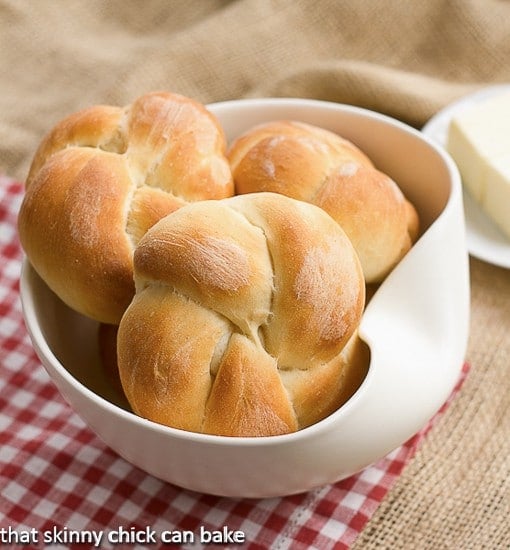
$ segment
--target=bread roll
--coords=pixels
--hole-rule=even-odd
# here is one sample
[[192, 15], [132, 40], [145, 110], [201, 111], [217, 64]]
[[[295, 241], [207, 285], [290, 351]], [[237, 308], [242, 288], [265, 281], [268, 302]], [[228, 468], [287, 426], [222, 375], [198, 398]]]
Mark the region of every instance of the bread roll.
[[132, 258], [134, 247], [146, 230], [162, 217], [191, 201], [223, 198], [233, 195], [233, 184], [225, 152], [226, 145], [223, 131], [214, 117], [199, 103], [183, 96], [167, 93], [150, 93], [139, 98], [127, 107], [95, 106], [76, 113], [64, 119], [45, 137], [35, 155], [26, 183], [26, 192], [19, 216], [19, 231], [22, 244], [30, 262], [53, 291], [72, 308], [101, 322], [117, 324], [134, 294]]
[[188, 205], [156, 223], [139, 242], [134, 255], [136, 294], [121, 321], [118, 334], [118, 358], [120, 375], [125, 394], [134, 412], [159, 423], [190, 431], [232, 436], [263, 436], [288, 433], [317, 422], [340, 406], [356, 389], [365, 373], [367, 363], [366, 350], [356, 336], [364, 304], [364, 280], [358, 258], [349, 240], [338, 224], [319, 207], [274, 193], [257, 193], [216, 201], [204, 201]]
[[317, 127], [295, 121], [275, 121], [254, 127], [234, 141], [229, 148], [228, 154], [237, 194], [271, 191], [316, 204], [328, 212], [342, 227], [351, 240], [359, 256], [367, 284], [381, 282], [410, 248], [418, 233], [418, 217], [416, 211], [393, 180], [375, 168], [370, 159], [352, 143], [333, 133]]

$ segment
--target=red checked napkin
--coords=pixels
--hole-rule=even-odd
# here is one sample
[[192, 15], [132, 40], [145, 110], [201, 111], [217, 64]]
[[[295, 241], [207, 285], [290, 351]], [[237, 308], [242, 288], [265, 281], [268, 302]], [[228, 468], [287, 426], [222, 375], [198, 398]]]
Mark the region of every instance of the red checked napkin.
[[[194, 493], [158, 480], [126, 462], [99, 440], [63, 400], [36, 356], [24, 326], [19, 298], [19, 281], [22, 253], [17, 236], [16, 221], [23, 191], [21, 183], [0, 176], [0, 546], [13, 546], [17, 543], [33, 548], [43, 548], [51, 544], [61, 548], [134, 548], [159, 547], [182, 541], [181, 548], [209, 547], [219, 537], [234, 548], [243, 538], [242, 548], [255, 549], [349, 548], [414, 453], [422, 439], [449, 402], [427, 426], [405, 444], [362, 472], [345, 480], [300, 495], [260, 500], [222, 498]], [[468, 372], [466, 365], [450, 401]]]

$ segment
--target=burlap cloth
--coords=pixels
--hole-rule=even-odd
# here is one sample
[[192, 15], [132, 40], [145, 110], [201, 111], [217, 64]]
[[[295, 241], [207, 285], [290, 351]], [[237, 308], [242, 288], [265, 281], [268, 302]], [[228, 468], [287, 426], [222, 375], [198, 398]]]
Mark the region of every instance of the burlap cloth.
[[[76, 109], [96, 103], [126, 104], [145, 91], [166, 88], [208, 102], [248, 96], [302, 96], [350, 103], [383, 112], [419, 127], [443, 106], [462, 95], [492, 83], [510, 81], [510, 2], [491, 0], [426, 0], [422, 2], [350, 0], [280, 1], [260, 0], [144, 1], [40, 1], [0, 0], [0, 172], [23, 180], [33, 152], [43, 133], [57, 120]], [[510, 272], [472, 259], [471, 333], [467, 357], [472, 369], [458, 397], [431, 432], [358, 539], [355, 548], [430, 549], [510, 548]]]

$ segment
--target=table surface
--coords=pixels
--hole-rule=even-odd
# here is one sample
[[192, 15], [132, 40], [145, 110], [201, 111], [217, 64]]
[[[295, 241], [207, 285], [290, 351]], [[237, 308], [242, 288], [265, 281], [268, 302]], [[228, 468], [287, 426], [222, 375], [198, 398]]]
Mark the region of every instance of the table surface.
[[[466, 365], [456, 388], [439, 413], [415, 436], [384, 458], [358, 474], [335, 484], [325, 486], [304, 494], [262, 500], [225, 498], [194, 493], [161, 481], [133, 466], [117, 455], [102, 442], [67, 405], [50, 379], [34, 351], [24, 325], [19, 297], [19, 274], [23, 255], [17, 235], [16, 221], [23, 194], [23, 184], [6, 177], [0, 179], [0, 544], [29, 543], [36, 548], [51, 542], [63, 548], [73, 548], [81, 542], [100, 542], [100, 548], [144, 548], [144, 543], [180, 541], [183, 548], [204, 548], [212, 540], [244, 540], [244, 548], [348, 548], [359, 534], [433, 425], [455, 396], [467, 373]], [[123, 546], [118, 544], [119, 537], [127, 543]]]

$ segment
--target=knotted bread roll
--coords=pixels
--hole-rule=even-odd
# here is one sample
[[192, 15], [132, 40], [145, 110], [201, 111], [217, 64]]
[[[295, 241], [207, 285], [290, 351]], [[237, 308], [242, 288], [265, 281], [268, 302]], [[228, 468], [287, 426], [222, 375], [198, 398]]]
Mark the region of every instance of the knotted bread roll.
[[275, 192], [316, 204], [328, 212], [342, 227], [351, 240], [359, 256], [367, 284], [381, 282], [410, 248], [418, 233], [418, 217], [416, 211], [393, 180], [375, 168], [370, 159], [352, 143], [333, 133], [317, 127], [295, 121], [276, 121], [256, 126], [232, 142], [228, 154], [237, 194], [265, 191]]
[[217, 201], [206, 201], [187, 205], [154, 225], [141, 240], [134, 254], [136, 294], [121, 321], [118, 334], [118, 365], [124, 392], [134, 412], [159, 423], [191, 431], [230, 436], [265, 436], [291, 432], [317, 422], [339, 407], [359, 386], [367, 365], [366, 351], [356, 335], [364, 304], [364, 281], [358, 258], [349, 240], [335, 221], [318, 207], [274, 193], [258, 193]]
[[224, 198], [233, 195], [233, 184], [225, 153], [226, 145], [223, 131], [214, 117], [199, 103], [183, 96], [167, 93], [150, 93], [139, 98], [127, 107], [96, 106], [83, 110], [64, 119], [45, 137], [35, 155], [26, 184], [27, 188], [19, 217], [19, 231], [22, 244], [29, 260], [48, 286], [69, 306], [90, 317], [106, 323], [118, 323], [134, 292], [132, 258], [134, 247], [143, 234], [159, 219], [190, 201]]

